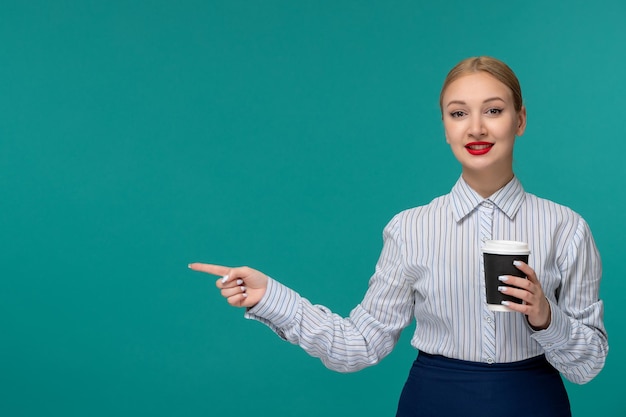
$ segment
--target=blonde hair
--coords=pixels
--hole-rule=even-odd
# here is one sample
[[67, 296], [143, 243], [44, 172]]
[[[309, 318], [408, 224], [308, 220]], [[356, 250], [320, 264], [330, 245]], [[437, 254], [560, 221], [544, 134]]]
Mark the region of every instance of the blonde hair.
[[514, 72], [503, 62], [494, 58], [485, 56], [467, 58], [463, 60], [450, 70], [443, 84], [440, 95], [440, 109], [443, 109], [443, 96], [447, 88], [452, 82], [465, 75], [480, 72], [486, 72], [507, 86], [511, 91], [513, 96], [514, 108], [518, 112], [522, 109], [523, 103], [520, 83]]

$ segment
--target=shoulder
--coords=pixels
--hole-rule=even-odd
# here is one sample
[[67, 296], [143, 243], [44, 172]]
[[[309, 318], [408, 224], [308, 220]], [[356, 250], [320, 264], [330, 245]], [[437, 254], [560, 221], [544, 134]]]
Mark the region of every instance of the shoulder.
[[543, 216], [552, 217], [566, 221], [577, 223], [584, 220], [581, 215], [569, 207], [545, 198], [539, 197], [531, 193], [525, 193], [525, 205], [526, 209], [534, 212]]
[[540, 227], [544, 232], [548, 231], [559, 236], [567, 241], [575, 241], [589, 239], [593, 239], [591, 230], [589, 225], [583, 217], [577, 212], [571, 208], [562, 204], [528, 193], [527, 192], [524, 206], [526, 211], [526, 220], [531, 222]]
[[401, 219], [406, 219], [418, 217], [428, 215], [429, 213], [438, 212], [449, 208], [450, 193], [445, 195], [439, 196], [430, 201], [428, 204], [418, 206], [406, 209], [400, 212], [394, 216], [394, 218]]
[[426, 224], [433, 225], [442, 221], [447, 221], [448, 217], [446, 213], [451, 216], [450, 203], [450, 195], [446, 194], [435, 198], [427, 204], [414, 207], [403, 210], [396, 214], [386, 226], [386, 230], [393, 230], [397, 231], [410, 229], [411, 230], [418, 229]]

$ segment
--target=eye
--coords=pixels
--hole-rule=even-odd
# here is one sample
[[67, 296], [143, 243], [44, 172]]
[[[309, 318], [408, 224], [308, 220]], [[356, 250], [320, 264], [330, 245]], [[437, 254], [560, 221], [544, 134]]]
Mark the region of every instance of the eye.
[[450, 116], [453, 118], [458, 118], [463, 117], [466, 113], [460, 110], [456, 111], [454, 111], [450, 113]]
[[488, 115], [492, 115], [494, 116], [498, 115], [502, 113], [503, 109], [499, 108], [491, 108], [486, 111], [486, 112]]

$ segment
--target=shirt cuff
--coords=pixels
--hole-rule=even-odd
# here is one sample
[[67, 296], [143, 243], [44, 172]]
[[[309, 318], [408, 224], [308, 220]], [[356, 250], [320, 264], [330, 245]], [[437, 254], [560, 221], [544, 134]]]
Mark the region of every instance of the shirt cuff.
[[571, 326], [570, 321], [568, 316], [550, 300], [548, 299], [551, 310], [551, 320], [550, 325], [546, 329], [538, 331], [533, 330], [532, 337], [543, 347], [545, 351], [549, 351], [557, 349], [566, 344], [569, 339]]
[[300, 301], [300, 295], [296, 292], [271, 278], [268, 277], [268, 283], [266, 291], [263, 297], [256, 305], [246, 311], [244, 317], [270, 324], [274, 327], [279, 328], [285, 328], [294, 322]]

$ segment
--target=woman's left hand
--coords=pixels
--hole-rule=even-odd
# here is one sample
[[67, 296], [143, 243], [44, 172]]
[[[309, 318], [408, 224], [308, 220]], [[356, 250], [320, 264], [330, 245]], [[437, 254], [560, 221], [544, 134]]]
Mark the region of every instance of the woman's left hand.
[[525, 263], [521, 261], [515, 261], [514, 264], [520, 271], [527, 275], [527, 279], [508, 275], [504, 276], [506, 284], [516, 288], [504, 286], [499, 290], [505, 294], [521, 299], [525, 303], [521, 304], [510, 302], [506, 306], [512, 310], [526, 314], [531, 327], [535, 330], [544, 330], [550, 325], [551, 319], [551, 308], [545, 296], [540, 283], [537, 278], [535, 271]]

